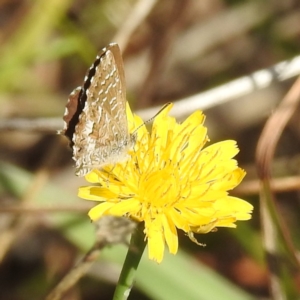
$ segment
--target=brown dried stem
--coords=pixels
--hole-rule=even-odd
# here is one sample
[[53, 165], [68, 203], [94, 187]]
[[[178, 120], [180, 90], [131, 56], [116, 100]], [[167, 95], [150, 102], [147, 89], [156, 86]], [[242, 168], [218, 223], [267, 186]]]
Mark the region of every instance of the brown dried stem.
[[[276, 148], [279, 140], [285, 127], [293, 115], [297, 108], [300, 100], [300, 78], [298, 78], [280, 104], [272, 116], [270, 117], [265, 126], [258, 142], [256, 154], [256, 159], [257, 171], [261, 185], [261, 195], [260, 199], [261, 213], [261, 219], [263, 231], [265, 249], [268, 260], [269, 268], [272, 271], [281, 269], [278, 264], [278, 255], [280, 255], [279, 245], [281, 241], [292, 258], [294, 263], [300, 268], [300, 263], [287, 226], [283, 220], [276, 205], [276, 201], [272, 186], [271, 173], [272, 164]], [[270, 285], [272, 294], [275, 299], [281, 299], [284, 295], [282, 282], [280, 282], [280, 273], [270, 272]]]

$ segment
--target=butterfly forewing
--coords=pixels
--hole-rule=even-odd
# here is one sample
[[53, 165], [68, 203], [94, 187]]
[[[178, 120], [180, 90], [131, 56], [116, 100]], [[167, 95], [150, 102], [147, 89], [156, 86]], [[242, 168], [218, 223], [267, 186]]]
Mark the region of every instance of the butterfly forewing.
[[[101, 168], [109, 164], [114, 164], [127, 158], [129, 148], [133, 146], [133, 140], [128, 131], [128, 127], [126, 113], [126, 92], [123, 63], [120, 50], [117, 44], [111, 44], [101, 51], [85, 77], [85, 81], [80, 90], [76, 89], [70, 96], [68, 104], [77, 100], [77, 111], [71, 116], [65, 116], [64, 121], [71, 120], [70, 123], [76, 123], [72, 137], [73, 153], [73, 158], [76, 163], [76, 174], [82, 176], [89, 172], [94, 168]], [[69, 129], [65, 129], [66, 134]]]

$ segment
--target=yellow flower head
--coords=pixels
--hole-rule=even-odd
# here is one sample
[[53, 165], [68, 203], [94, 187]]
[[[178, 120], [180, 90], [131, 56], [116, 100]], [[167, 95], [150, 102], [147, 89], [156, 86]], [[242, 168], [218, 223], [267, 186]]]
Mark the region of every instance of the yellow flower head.
[[245, 176], [245, 172], [237, 166], [237, 162], [233, 158], [239, 151], [235, 141], [228, 140], [214, 144], [204, 148], [204, 144], [208, 141], [207, 130], [203, 125], [205, 117], [199, 110], [195, 112], [179, 125], [173, 117], [167, 116], [173, 105], [169, 105], [155, 118], [151, 134], [147, 130], [141, 119], [133, 114], [127, 105], [127, 115], [131, 134], [140, 126], [136, 133], [137, 139], [134, 149], [130, 153], [130, 159], [123, 163], [107, 166], [100, 170], [95, 169], [86, 176], [86, 180], [97, 185], [79, 188], [79, 197], [102, 202], [90, 210], [89, 215], [92, 220], [97, 220], [103, 215], [126, 216], [138, 222], [144, 222], [144, 231], [148, 244], [149, 258], [158, 262], [162, 262], [165, 244], [168, 246], [170, 253], [176, 254], [178, 249], [178, 238], [177, 229], [183, 230], [195, 242], [194, 233], [207, 233], [218, 227], [236, 227], [235, 221], [251, 219], [252, 205], [245, 201], [228, 195], [228, 191], [237, 186]]

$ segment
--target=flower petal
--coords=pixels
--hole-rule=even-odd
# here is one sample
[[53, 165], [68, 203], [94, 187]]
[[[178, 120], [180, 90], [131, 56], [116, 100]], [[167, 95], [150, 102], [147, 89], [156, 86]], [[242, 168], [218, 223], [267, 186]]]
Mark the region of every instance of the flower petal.
[[233, 158], [239, 151], [235, 141], [229, 140], [206, 146], [209, 140], [206, 127], [203, 125], [205, 118], [202, 112], [197, 111], [190, 116], [181, 124], [168, 114], [173, 105], [166, 106], [154, 119], [151, 135], [147, 130], [142, 120], [131, 112], [128, 104], [126, 108], [129, 132], [137, 138], [133, 149], [128, 152], [130, 159], [122, 163], [106, 166], [101, 169], [95, 169], [86, 176], [86, 180], [90, 182], [95, 186], [80, 187], [78, 195], [83, 198], [102, 202], [90, 210], [89, 215], [94, 221], [104, 215], [125, 216], [139, 222], [144, 222], [145, 226], [144, 232], [148, 243], [149, 258], [158, 262], [162, 261], [166, 244], [171, 254], [176, 254], [178, 250], [178, 230], [183, 230], [193, 242], [199, 244], [194, 235], [198, 233], [207, 233], [218, 227], [236, 228], [236, 221], [250, 219], [253, 208], [251, 204], [241, 199], [229, 196], [229, 191], [238, 185], [245, 175], [245, 171], [238, 167], [237, 161]]
[[159, 263], [162, 261], [163, 257], [164, 249], [164, 245], [165, 241], [163, 236], [162, 227], [161, 221], [159, 217], [157, 218], [151, 222], [147, 221], [145, 221], [145, 233], [147, 237], [148, 243], [148, 250], [149, 258]]
[[110, 190], [105, 188], [99, 187], [93, 187], [95, 186], [90, 187], [86, 186], [87, 187], [81, 187], [78, 192], [78, 197], [89, 200], [100, 201], [105, 201], [108, 199], [113, 199], [117, 198], [117, 194], [114, 193]]
[[163, 215], [161, 216], [162, 220], [162, 225], [165, 239], [169, 249], [169, 252], [172, 254], [176, 254], [178, 250], [178, 237], [176, 228], [174, 223], [171, 218], [170, 219], [167, 215]]

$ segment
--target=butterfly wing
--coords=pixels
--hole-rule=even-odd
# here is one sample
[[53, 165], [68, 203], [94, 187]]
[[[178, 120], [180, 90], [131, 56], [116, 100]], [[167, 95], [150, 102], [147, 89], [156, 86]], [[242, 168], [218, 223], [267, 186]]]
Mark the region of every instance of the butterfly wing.
[[[124, 160], [127, 156], [128, 147], [131, 141], [128, 131], [128, 127], [126, 115], [126, 90], [123, 63], [120, 50], [117, 44], [110, 44], [107, 48], [103, 49], [97, 57], [94, 63], [88, 71], [83, 85], [81, 89], [77, 89], [69, 96], [69, 103], [77, 102], [77, 109], [72, 117], [66, 117], [72, 126], [76, 123], [72, 138], [73, 152], [73, 158], [76, 163], [76, 174], [82, 176], [88, 173], [94, 168], [101, 168], [108, 164], [115, 163], [119, 161]], [[68, 128], [64, 132], [68, 134]], [[72, 128], [69, 130], [71, 136]]]

